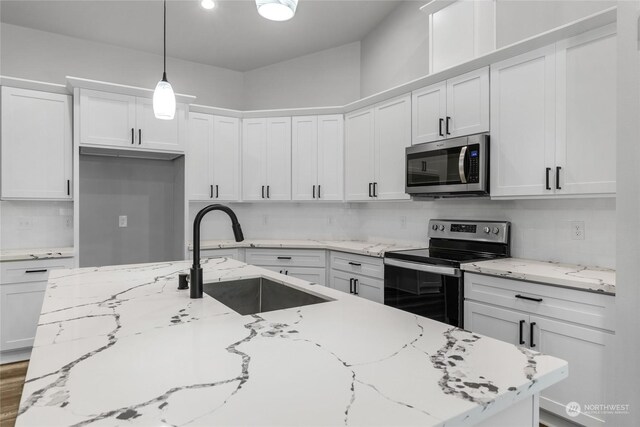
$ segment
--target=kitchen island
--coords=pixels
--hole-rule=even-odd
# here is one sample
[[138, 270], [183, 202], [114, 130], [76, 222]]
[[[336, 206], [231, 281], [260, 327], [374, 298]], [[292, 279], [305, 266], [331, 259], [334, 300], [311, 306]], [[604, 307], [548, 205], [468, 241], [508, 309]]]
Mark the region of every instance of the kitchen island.
[[16, 426], [67, 425], [320, 425], [413, 425], [432, 426], [455, 425], [537, 425], [537, 393], [569, 375], [566, 361], [461, 330], [332, 289], [225, 258], [203, 260], [204, 283], [264, 277], [330, 300], [319, 304], [242, 316], [205, 294], [203, 299], [189, 299], [189, 291], [177, 290], [177, 274], [188, 271], [189, 261], [52, 271], [48, 284]]

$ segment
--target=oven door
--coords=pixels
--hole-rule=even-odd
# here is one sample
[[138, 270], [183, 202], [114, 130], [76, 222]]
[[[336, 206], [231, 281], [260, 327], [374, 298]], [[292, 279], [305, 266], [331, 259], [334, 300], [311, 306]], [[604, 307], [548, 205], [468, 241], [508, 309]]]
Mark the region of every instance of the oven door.
[[438, 142], [422, 144], [406, 148], [406, 193], [411, 194], [430, 195], [464, 193], [485, 193], [487, 188], [487, 162], [488, 148], [486, 135], [473, 135], [475, 136], [454, 139]]
[[448, 267], [417, 263], [393, 259], [385, 258], [384, 279], [384, 303], [389, 306], [458, 327], [463, 326], [462, 311], [463, 293], [461, 273], [459, 269]]

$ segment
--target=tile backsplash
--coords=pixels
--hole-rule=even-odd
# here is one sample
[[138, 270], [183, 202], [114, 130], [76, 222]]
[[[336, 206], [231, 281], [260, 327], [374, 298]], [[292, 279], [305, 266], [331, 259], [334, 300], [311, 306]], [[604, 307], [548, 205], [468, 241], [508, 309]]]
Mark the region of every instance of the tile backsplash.
[[73, 202], [69, 201], [52, 202], [48, 201], [0, 201], [0, 249], [42, 248], [59, 247], [73, 247]]

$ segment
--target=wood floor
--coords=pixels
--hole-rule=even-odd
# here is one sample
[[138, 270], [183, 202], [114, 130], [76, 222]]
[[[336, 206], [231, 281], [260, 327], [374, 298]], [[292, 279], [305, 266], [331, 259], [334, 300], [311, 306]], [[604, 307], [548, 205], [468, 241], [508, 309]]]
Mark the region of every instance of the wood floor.
[[28, 365], [28, 361], [0, 365], [0, 427], [13, 427], [15, 423], [16, 418]]

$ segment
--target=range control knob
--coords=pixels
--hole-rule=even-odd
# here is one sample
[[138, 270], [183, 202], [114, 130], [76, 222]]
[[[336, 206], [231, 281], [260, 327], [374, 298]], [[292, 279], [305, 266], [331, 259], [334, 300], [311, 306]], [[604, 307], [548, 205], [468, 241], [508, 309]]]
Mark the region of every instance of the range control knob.
[[500, 231], [498, 227], [494, 227], [492, 231], [493, 231], [493, 234], [497, 234], [495, 235], [499, 234], [499, 230]]
[[486, 225], [483, 229], [484, 232], [488, 234], [489, 232], [490, 234], [491, 229], [487, 226]]
[[438, 228], [437, 224], [433, 224], [432, 226], [432, 230], [436, 231]]
[[440, 231], [444, 231], [445, 230], [445, 226], [444, 225], [440, 225], [439, 228]]

